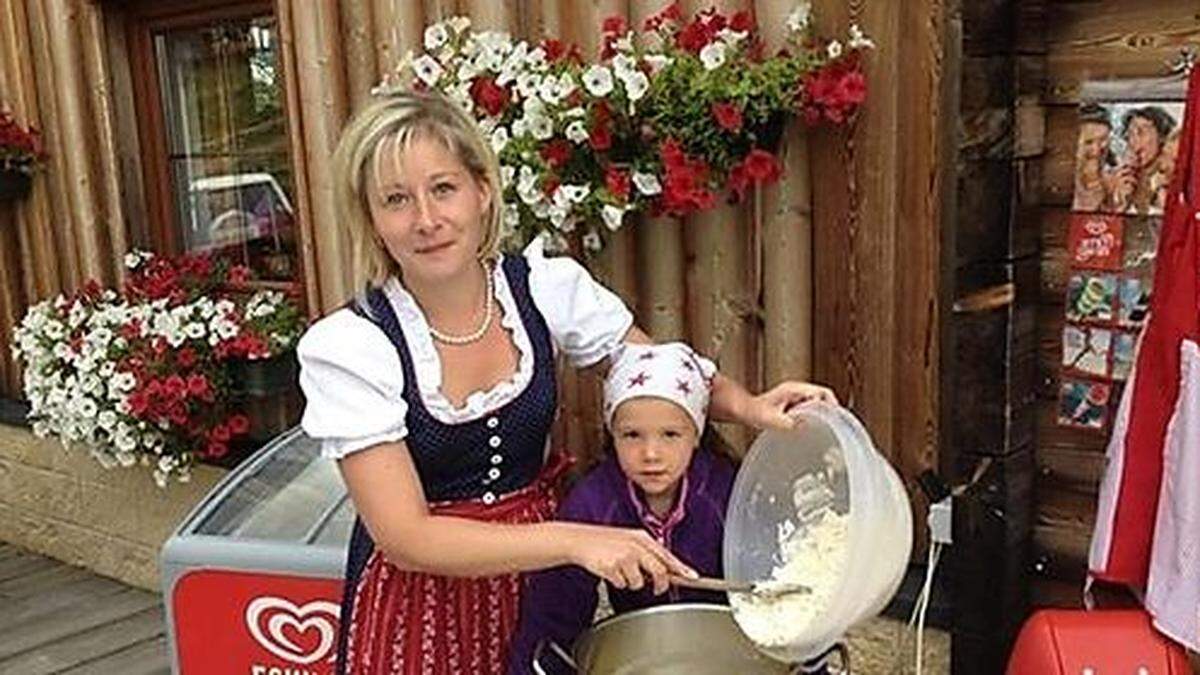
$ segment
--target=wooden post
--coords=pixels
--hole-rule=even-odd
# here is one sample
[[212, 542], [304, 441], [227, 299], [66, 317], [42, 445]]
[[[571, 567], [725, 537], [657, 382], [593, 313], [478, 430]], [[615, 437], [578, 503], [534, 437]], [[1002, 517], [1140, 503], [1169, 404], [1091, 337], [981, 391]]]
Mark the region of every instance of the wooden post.
[[370, 6], [361, 2], [344, 2], [339, 5], [341, 34], [341, 40], [345, 54], [345, 64], [349, 105], [351, 111], [356, 110], [368, 99], [371, 90], [378, 82], [379, 69], [376, 62], [377, 55], [373, 42], [375, 32]]

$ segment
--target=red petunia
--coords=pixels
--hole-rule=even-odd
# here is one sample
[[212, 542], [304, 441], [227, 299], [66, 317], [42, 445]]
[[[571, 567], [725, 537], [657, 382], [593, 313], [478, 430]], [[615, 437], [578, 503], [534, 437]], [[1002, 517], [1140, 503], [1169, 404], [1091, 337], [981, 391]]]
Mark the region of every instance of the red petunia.
[[628, 173], [620, 170], [614, 166], [610, 165], [605, 169], [605, 185], [610, 194], [622, 201], [627, 201], [631, 190], [631, 179]]
[[682, 49], [697, 54], [712, 41], [714, 34], [707, 24], [701, 21], [700, 17], [696, 17], [676, 35], [676, 43]]
[[753, 31], [755, 21], [752, 13], [747, 10], [741, 10], [734, 14], [730, 22], [730, 29], [736, 32], [749, 32]]
[[207, 446], [205, 454], [210, 458], [215, 459], [219, 459], [228, 453], [228, 446], [224, 443], [213, 441], [211, 441]]
[[236, 287], [246, 286], [252, 274], [247, 266], [238, 264], [231, 267], [228, 273], [229, 283]]
[[840, 101], [844, 105], [848, 105], [857, 106], [865, 101], [867, 89], [865, 77], [861, 72], [855, 71], [845, 73], [838, 83], [837, 90], [837, 95]]
[[570, 143], [566, 140], [562, 138], [556, 138], [545, 145], [539, 150], [539, 154], [549, 165], [553, 169], [557, 170], [566, 164], [570, 159], [573, 151]]
[[203, 397], [209, 390], [209, 382], [205, 375], [199, 373], [195, 373], [188, 376], [186, 382], [188, 394], [194, 397]]
[[218, 424], [211, 429], [209, 433], [210, 440], [222, 443], [228, 442], [232, 436], [231, 431], [228, 427], [222, 424]]
[[560, 40], [551, 38], [547, 38], [542, 41], [541, 46], [549, 63], [555, 63], [565, 56], [567, 51], [565, 44]]
[[627, 29], [627, 25], [624, 17], [617, 15], [613, 15], [604, 19], [602, 23], [602, 32], [608, 34], [615, 34], [619, 35], [625, 33]]
[[248, 417], [243, 414], [234, 414], [228, 419], [226, 423], [232, 434], [237, 435], [241, 435], [247, 433], [250, 427], [250, 422]]
[[774, 182], [781, 176], [781, 170], [779, 164], [771, 153], [756, 147], [745, 158], [742, 163], [748, 176], [752, 181], [765, 183]]
[[185, 347], [176, 352], [176, 362], [182, 369], [188, 369], [197, 363], [197, 357], [195, 351], [189, 347]]
[[742, 110], [736, 104], [725, 102], [717, 102], [712, 104], [711, 108], [711, 112], [720, 127], [725, 130], [730, 132], [735, 133], [741, 130], [743, 122], [743, 117]]
[[605, 120], [596, 122], [589, 131], [589, 144], [594, 150], [601, 151], [606, 151], [612, 147], [612, 136], [608, 121]]
[[473, 80], [470, 90], [473, 101], [492, 116], [499, 115], [505, 108], [509, 99], [509, 92], [507, 88], [497, 85], [494, 79], [489, 77], [478, 77]]

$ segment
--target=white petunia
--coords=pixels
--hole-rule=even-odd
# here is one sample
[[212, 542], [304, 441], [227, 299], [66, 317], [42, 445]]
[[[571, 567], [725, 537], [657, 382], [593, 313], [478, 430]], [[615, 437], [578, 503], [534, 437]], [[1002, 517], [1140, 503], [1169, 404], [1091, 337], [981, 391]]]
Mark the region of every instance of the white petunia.
[[636, 71], [624, 81], [627, 97], [631, 102], [635, 102], [644, 97], [649, 88], [650, 83], [648, 77], [640, 71]]
[[462, 33], [470, 27], [471, 23], [469, 17], [463, 16], [456, 16], [449, 19], [447, 22], [451, 28], [456, 33]]
[[590, 231], [582, 237], [582, 243], [586, 250], [593, 252], [597, 252], [601, 250], [602, 246], [602, 241], [597, 232]]
[[576, 120], [568, 125], [565, 130], [565, 136], [571, 141], [576, 144], [582, 144], [588, 140], [589, 134], [585, 125], [582, 121]]
[[808, 26], [811, 19], [811, 2], [808, 0], [802, 0], [789, 15], [786, 22], [788, 29], [793, 32], [799, 32], [805, 30]]
[[858, 24], [851, 24], [849, 31], [850, 36], [849, 47], [853, 49], [871, 49], [875, 48], [875, 44], [871, 39], [867, 37]]
[[514, 179], [516, 170], [513, 166], [505, 164], [500, 167], [501, 187], [506, 189], [508, 187], [512, 184]]
[[132, 270], [136, 269], [142, 260], [141, 256], [136, 252], [129, 252], [124, 257], [124, 264], [127, 269]]
[[498, 126], [492, 133], [490, 139], [491, 146], [494, 152], [498, 154], [505, 148], [509, 141], [508, 129], [503, 126]]
[[646, 196], [653, 196], [661, 193], [661, 185], [656, 175], [650, 173], [634, 172], [632, 176], [632, 183], [636, 186], [640, 193]]
[[585, 200], [591, 191], [590, 187], [586, 185], [580, 185], [562, 184], [556, 191], [556, 197], [560, 192], [568, 202], [577, 204]]
[[827, 54], [830, 59], [836, 59], [840, 57], [843, 51], [843, 46], [838, 40], [832, 40], [827, 47]]
[[598, 97], [603, 97], [608, 95], [613, 90], [613, 79], [611, 71], [606, 67], [599, 65], [593, 65], [584, 72], [582, 79], [584, 86], [591, 95]]
[[714, 41], [702, 48], [699, 55], [700, 59], [703, 64], [705, 69], [710, 71], [719, 67], [725, 63], [727, 46], [722, 42]]
[[97, 421], [100, 427], [110, 432], [116, 425], [118, 420], [116, 413], [110, 410], [105, 410], [98, 415]]
[[736, 31], [726, 28], [724, 28], [717, 32], [717, 37], [731, 47], [736, 47], [740, 42], [748, 37], [748, 32], [744, 31]]
[[602, 207], [602, 217], [606, 226], [612, 231], [616, 231], [621, 227], [625, 209], [617, 206], [607, 204]]
[[426, 28], [424, 35], [424, 45], [427, 50], [435, 50], [439, 48], [447, 42], [449, 38], [449, 34], [445, 25], [441, 23], [436, 23]]
[[625, 54], [617, 54], [612, 60], [613, 68], [614, 72], [619, 79], [623, 79], [628, 75], [637, 70], [635, 59]]
[[541, 140], [547, 140], [553, 136], [553, 123], [549, 116], [544, 114], [540, 114], [528, 119], [529, 129], [534, 138]]
[[538, 96], [546, 103], [552, 105], [557, 105], [561, 100], [560, 89], [558, 79], [553, 75], [547, 75], [541, 82], [538, 88]]
[[504, 208], [503, 217], [503, 225], [509, 232], [516, 230], [520, 223], [520, 212], [518, 207], [514, 204], [506, 204]]
[[413, 69], [417, 77], [428, 86], [433, 87], [440, 78], [444, 71], [442, 66], [434, 59], [428, 55], [422, 55], [413, 62]]

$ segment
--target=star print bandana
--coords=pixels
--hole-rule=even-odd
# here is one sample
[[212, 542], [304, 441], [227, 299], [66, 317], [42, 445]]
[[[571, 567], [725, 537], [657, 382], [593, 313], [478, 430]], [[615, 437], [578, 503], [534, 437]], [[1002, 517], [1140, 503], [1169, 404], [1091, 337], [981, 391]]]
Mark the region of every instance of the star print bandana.
[[638, 397], [656, 397], [676, 403], [686, 411], [695, 423], [698, 434], [703, 432], [713, 379], [717, 369], [712, 361], [700, 356], [684, 343], [673, 342], [656, 345], [626, 344], [614, 353], [611, 367], [604, 384], [604, 413], [606, 426], [610, 427], [615, 410], [623, 401]]

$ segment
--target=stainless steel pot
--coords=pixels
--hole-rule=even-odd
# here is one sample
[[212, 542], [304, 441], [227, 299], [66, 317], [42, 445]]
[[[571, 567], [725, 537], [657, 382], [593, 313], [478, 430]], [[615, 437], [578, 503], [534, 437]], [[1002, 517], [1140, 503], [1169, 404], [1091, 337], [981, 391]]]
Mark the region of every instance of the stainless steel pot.
[[[781, 675], [795, 672], [795, 666], [774, 660], [760, 653], [736, 626], [729, 608], [725, 606], [700, 604], [669, 604], [619, 615], [598, 623], [578, 639], [570, 656], [555, 644], [547, 646], [579, 673], [587, 675], [730, 675]], [[540, 663], [547, 645], [540, 645], [533, 658], [533, 671], [539, 675], [545, 675], [550, 671]]]

